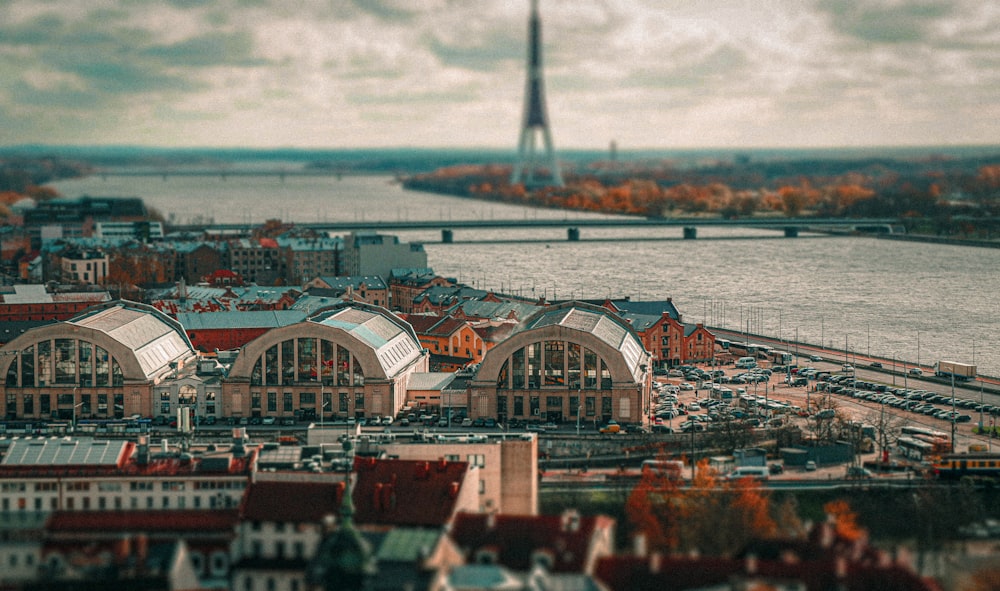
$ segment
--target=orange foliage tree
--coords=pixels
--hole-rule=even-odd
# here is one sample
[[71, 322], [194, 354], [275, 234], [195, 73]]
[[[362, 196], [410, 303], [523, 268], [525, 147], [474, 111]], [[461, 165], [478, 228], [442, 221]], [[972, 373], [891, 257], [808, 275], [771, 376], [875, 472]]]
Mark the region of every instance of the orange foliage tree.
[[782, 529], [772, 514], [771, 500], [768, 492], [749, 479], [728, 480], [720, 478], [716, 471], [708, 466], [708, 460], [704, 459], [698, 463], [695, 476], [689, 486], [684, 486], [680, 480], [646, 472], [632, 492], [626, 506], [626, 513], [635, 530], [644, 535], [649, 549], [675, 554], [696, 551], [706, 555], [729, 556], [743, 548], [751, 539], [773, 537]]
[[854, 541], [860, 539], [865, 535], [865, 531], [857, 522], [857, 515], [846, 501], [842, 499], [827, 502], [824, 506], [824, 511], [833, 521], [837, 535], [847, 540]]

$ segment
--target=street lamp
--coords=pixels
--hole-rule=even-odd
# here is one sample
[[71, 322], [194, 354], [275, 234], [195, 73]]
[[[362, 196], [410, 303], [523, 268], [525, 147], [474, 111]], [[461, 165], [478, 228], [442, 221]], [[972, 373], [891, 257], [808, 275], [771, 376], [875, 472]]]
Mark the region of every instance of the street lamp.
[[84, 404], [82, 401], [78, 403], [76, 402], [77, 396], [78, 387], [74, 385], [73, 390], [73, 403], [72, 410], [71, 429], [71, 433], [75, 434], [75, 430], [77, 421], [77, 414], [76, 409]]

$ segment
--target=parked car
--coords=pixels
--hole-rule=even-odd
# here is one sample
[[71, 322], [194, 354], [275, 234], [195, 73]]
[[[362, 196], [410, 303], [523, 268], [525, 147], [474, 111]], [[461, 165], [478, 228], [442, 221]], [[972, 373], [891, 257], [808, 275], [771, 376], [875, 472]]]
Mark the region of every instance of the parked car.
[[863, 467], [859, 466], [848, 466], [846, 473], [846, 478], [851, 479], [871, 479], [874, 475], [871, 471]]
[[804, 468], [807, 471], [815, 471], [817, 468], [816, 462], [812, 460], [810, 460], [805, 463]]
[[269, 417], [264, 417], [262, 420], [262, 424], [265, 425], [274, 425], [276, 422], [276, 418], [272, 416], [267, 416]]

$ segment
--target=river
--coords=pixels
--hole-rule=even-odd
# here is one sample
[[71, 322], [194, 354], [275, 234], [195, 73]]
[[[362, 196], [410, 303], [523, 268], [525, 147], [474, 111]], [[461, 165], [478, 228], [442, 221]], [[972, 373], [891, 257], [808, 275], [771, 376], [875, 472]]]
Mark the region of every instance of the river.
[[[681, 240], [679, 228], [620, 230], [582, 228], [580, 242], [567, 242], [564, 230], [497, 230], [475, 233], [456, 229], [453, 244], [441, 244], [438, 232], [395, 232], [402, 240], [424, 242], [429, 264], [436, 272], [478, 287], [550, 298], [581, 298], [628, 297], [645, 300], [672, 298], [684, 320], [798, 341], [928, 365], [941, 358], [977, 365], [983, 375], [1000, 376], [1000, 350], [995, 348], [1000, 319], [1000, 249], [802, 234], [799, 238], [784, 238], [768, 230], [698, 228], [698, 240]], [[257, 223], [273, 218], [297, 222], [401, 220], [584, 218], [594, 214], [546, 210], [407, 191], [384, 176], [309, 177], [167, 177], [110, 177], [61, 181], [50, 185], [65, 196], [136, 196], [177, 223], [207, 220], [223, 223]]]

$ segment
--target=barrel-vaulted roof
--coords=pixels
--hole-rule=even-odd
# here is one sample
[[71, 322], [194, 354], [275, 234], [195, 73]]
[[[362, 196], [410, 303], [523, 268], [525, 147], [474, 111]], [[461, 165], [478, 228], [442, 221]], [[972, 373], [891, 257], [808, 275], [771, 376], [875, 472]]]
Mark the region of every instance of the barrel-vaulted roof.
[[133, 303], [117, 302], [110, 305], [90, 309], [67, 322], [80, 327], [89, 328], [104, 334], [133, 351], [138, 362], [147, 378], [151, 378], [169, 367], [170, 363], [194, 355], [193, 348], [181, 325], [151, 307]]
[[640, 366], [644, 361], [645, 352], [640, 338], [621, 318], [610, 313], [606, 309], [578, 302], [571, 302], [559, 306], [542, 309], [527, 319], [517, 332], [539, 329], [549, 326], [558, 326], [590, 334], [619, 352], [633, 374], [637, 376], [642, 373]]
[[254, 362], [270, 348], [288, 340], [320, 338], [334, 343], [349, 350], [361, 366], [366, 379], [394, 379], [409, 368], [419, 367], [418, 361], [426, 356], [416, 334], [411, 326], [384, 308], [355, 301], [349, 302], [341, 301], [333, 306], [324, 308], [302, 322], [272, 329], [245, 345], [229, 373], [229, 379], [249, 379]]
[[[197, 354], [180, 324], [151, 306], [123, 300], [118, 300], [91, 307], [68, 321], [50, 324], [27, 331], [2, 347], [7, 351], [20, 351], [39, 342], [54, 339], [76, 339], [92, 343], [108, 351], [120, 365], [125, 380], [156, 380], [171, 371], [174, 366], [181, 365], [195, 358]], [[5, 356], [0, 364], [0, 370], [6, 371], [12, 357]]]
[[422, 354], [422, 347], [416, 334], [410, 326], [394, 315], [378, 307], [354, 303], [350, 305], [342, 305], [330, 310], [324, 311], [309, 319], [313, 323], [340, 329], [367, 345], [373, 350], [387, 376], [392, 376]]

